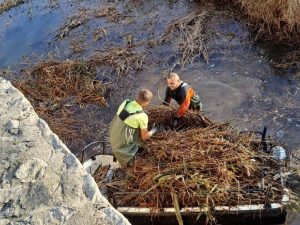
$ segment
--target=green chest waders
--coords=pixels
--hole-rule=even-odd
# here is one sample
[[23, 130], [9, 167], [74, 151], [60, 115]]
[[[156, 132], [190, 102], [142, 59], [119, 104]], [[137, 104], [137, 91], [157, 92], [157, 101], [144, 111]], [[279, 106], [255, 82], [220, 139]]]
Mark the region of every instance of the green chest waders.
[[134, 157], [137, 152], [139, 147], [138, 144], [139, 139], [138, 136], [138, 129], [140, 128], [133, 128], [124, 123], [124, 122], [128, 117], [138, 113], [142, 113], [144, 111], [140, 110], [138, 111], [133, 113], [129, 113], [126, 109], [126, 107], [130, 101], [127, 101], [123, 109], [120, 114], [115, 116], [111, 124], [110, 131], [110, 141], [112, 149], [113, 154], [121, 165], [121, 166], [125, 167], [128, 163]]

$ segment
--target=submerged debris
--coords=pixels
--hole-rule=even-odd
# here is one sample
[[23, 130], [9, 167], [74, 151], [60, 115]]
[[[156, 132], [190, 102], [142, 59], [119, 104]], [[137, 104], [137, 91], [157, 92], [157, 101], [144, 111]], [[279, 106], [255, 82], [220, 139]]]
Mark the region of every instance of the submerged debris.
[[117, 10], [114, 6], [109, 6], [111, 7], [107, 7], [97, 10], [95, 13], [95, 18], [99, 18], [106, 17], [109, 21], [114, 22], [119, 22], [123, 17]]
[[56, 39], [62, 39], [68, 35], [70, 31], [86, 23], [90, 20], [90, 17], [88, 15], [89, 12], [87, 10], [83, 10], [77, 15], [75, 15], [67, 20], [64, 25], [64, 26], [60, 28], [58, 34], [56, 35]]
[[71, 49], [73, 54], [76, 54], [84, 52], [86, 49], [86, 48], [85, 44], [83, 40], [72, 40], [70, 43], [70, 49]]
[[95, 30], [93, 35], [93, 39], [95, 42], [98, 41], [104, 37], [107, 36], [107, 31], [103, 28], [99, 28]]
[[4, 2], [0, 3], [0, 14], [11, 9], [12, 8], [25, 3], [25, 0], [5, 0]]
[[143, 54], [137, 52], [133, 52], [131, 51], [126, 47], [122, 48], [116, 48], [96, 53], [88, 62], [92, 65], [100, 65], [98, 66], [108, 65], [115, 69], [117, 74], [120, 75], [124, 75], [129, 73], [129, 71], [134, 71], [142, 69], [143, 65], [143, 61], [145, 57]]
[[275, 67], [279, 68], [288, 69], [295, 68], [299, 69], [300, 67], [300, 49], [295, 49], [297, 50], [292, 51], [285, 55], [281, 58], [281, 62], [279, 63], [272, 63], [276, 66]]
[[206, 21], [209, 14], [207, 10], [194, 14], [190, 14], [184, 17], [179, 19], [172, 23], [168, 26], [164, 35], [162, 39], [164, 41], [172, 41], [176, 40], [176, 37], [180, 37], [177, 43], [179, 53], [181, 54], [181, 58], [180, 65], [184, 66], [193, 60], [197, 56], [202, 55], [207, 63], [208, 59], [208, 54], [207, 50], [208, 42], [208, 33], [205, 28], [206, 28]]

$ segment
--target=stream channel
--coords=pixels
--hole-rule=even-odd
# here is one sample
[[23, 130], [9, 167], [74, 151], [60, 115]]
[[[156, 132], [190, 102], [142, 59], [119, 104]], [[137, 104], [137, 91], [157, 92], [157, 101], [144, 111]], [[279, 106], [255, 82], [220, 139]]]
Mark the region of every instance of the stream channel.
[[[61, 59], [83, 59], [100, 50], [131, 45], [134, 50], [144, 55], [144, 65], [142, 70], [130, 72], [122, 81], [108, 99], [109, 107], [104, 109], [94, 108], [95, 112], [93, 117], [87, 117], [93, 127], [92, 121], [98, 120], [105, 124], [109, 124], [119, 104], [126, 98], [133, 98], [139, 88], [146, 87], [153, 91], [154, 97], [153, 104], [159, 104], [164, 97], [166, 83], [162, 76], [162, 71], [171, 69], [179, 74], [182, 80], [193, 86], [199, 94], [204, 107], [205, 114], [210, 118], [217, 121], [232, 120], [240, 130], [255, 130], [262, 131], [263, 127], [267, 126], [269, 135], [278, 140], [290, 151], [295, 151], [300, 146], [300, 68], [293, 68], [281, 69], [275, 66], [278, 60], [294, 49], [284, 46], [262, 42], [254, 42], [246, 22], [236, 17], [238, 12], [233, 12], [227, 8], [208, 4], [204, 6], [197, 1], [179, 0], [155, 0], [151, 1], [133, 0], [116, 1], [112, 0], [83, 1], [71, 0], [31, 0], [0, 14], [0, 73], [6, 78], [11, 80], [18, 76], [18, 70], [25, 65], [36, 63], [51, 56]], [[207, 10], [204, 25], [208, 31], [205, 39], [208, 62], [202, 54], [195, 55], [186, 65], [182, 67], [181, 54], [176, 43], [180, 34], [174, 33], [169, 42], [151, 45], [151, 41], [155, 42], [163, 36], [168, 25], [181, 18]], [[68, 31], [65, 37], [57, 39], [57, 35], [67, 20], [80, 12], [88, 13], [87, 21]], [[109, 67], [107, 70], [99, 72], [98, 78], [104, 82], [114, 82], [112, 71]], [[110, 17], [104, 16], [90, 16], [94, 10], [105, 9], [109, 8], [114, 15]], [[101, 28], [105, 29], [105, 36], [95, 40], [95, 31]], [[300, 224], [299, 215], [289, 221], [290, 225]], [[81, 51], [74, 51], [75, 44], [80, 47]], [[6, 75], [8, 70], [13, 72]], [[76, 153], [76, 149], [71, 150]]]

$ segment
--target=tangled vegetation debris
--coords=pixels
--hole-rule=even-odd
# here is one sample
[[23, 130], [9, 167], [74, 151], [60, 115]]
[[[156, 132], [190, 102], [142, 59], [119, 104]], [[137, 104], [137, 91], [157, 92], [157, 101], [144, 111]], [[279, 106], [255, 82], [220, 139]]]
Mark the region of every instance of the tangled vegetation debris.
[[123, 17], [117, 10], [115, 7], [111, 6], [112, 7], [107, 7], [100, 9], [95, 12], [95, 18], [99, 18], [106, 17], [109, 21], [114, 22], [119, 22]]
[[298, 49], [293, 51], [292, 51], [285, 55], [281, 58], [281, 62], [279, 63], [273, 63], [275, 67], [280, 68], [286, 69], [291, 68], [300, 68], [300, 49]]
[[4, 2], [0, 3], [0, 14], [11, 9], [12, 8], [25, 3], [25, 0], [5, 0]]
[[[110, 95], [111, 91], [119, 89], [108, 82], [104, 83], [96, 79], [98, 73], [108, 67], [113, 69], [112, 74], [116, 79], [120, 76], [124, 76], [131, 71], [141, 69], [143, 64], [143, 56], [138, 53], [132, 52], [125, 48], [118, 48], [99, 52], [89, 59], [82, 61], [73, 61], [69, 60], [63, 61], [48, 61], [42, 62], [33, 67], [23, 71], [24, 76], [14, 82], [14, 85], [21, 90], [30, 101], [41, 118], [45, 119], [56, 134], [67, 144], [70, 149], [75, 148], [80, 148], [79, 143], [85, 140], [93, 140], [89, 136], [95, 136], [86, 123], [86, 118], [80, 115], [80, 111], [90, 105], [94, 105], [98, 107], [103, 107], [107, 106], [106, 98]], [[101, 128], [105, 127], [102, 123]], [[100, 133], [100, 131], [95, 132]]]
[[107, 32], [106, 29], [102, 28], [99, 28], [95, 30], [93, 35], [93, 39], [95, 42], [98, 41], [104, 37], [107, 36]]
[[206, 21], [209, 15], [208, 11], [205, 10], [195, 14], [190, 14], [184, 17], [179, 19], [172, 23], [166, 28], [166, 32], [162, 38], [163, 41], [172, 41], [176, 40], [176, 37], [180, 37], [177, 43], [178, 50], [181, 55], [180, 65], [184, 66], [192, 61], [197, 55], [202, 55], [207, 63], [208, 59], [208, 50], [207, 52], [209, 36], [206, 30]]
[[[105, 184], [112, 195], [113, 202], [119, 206], [144, 207], [155, 209], [170, 207], [180, 208], [189, 207], [199, 207], [205, 210], [210, 221], [214, 220], [213, 212], [215, 206], [232, 206], [254, 204], [280, 203], [283, 195], [283, 188], [279, 180], [272, 179], [279, 170], [279, 163], [261, 151], [260, 142], [253, 133], [241, 134], [237, 132], [227, 123], [213, 124], [206, 119], [204, 115], [192, 113], [185, 115], [185, 121], [198, 121], [199, 128], [185, 129], [181, 131], [168, 130], [160, 132], [144, 143], [145, 150], [136, 157], [134, 165], [122, 172], [127, 174], [126, 179], [122, 177], [117, 177], [110, 183]], [[169, 113], [164, 106], [159, 109], [149, 110], [150, 121], [158, 123], [167, 121]], [[101, 185], [103, 181], [99, 180], [100, 174], [95, 173], [95, 180]], [[160, 119], [163, 114], [164, 120]]]
[[77, 14], [79, 15], [75, 15], [70, 18], [65, 22], [64, 26], [60, 28], [57, 35], [56, 34], [56, 39], [62, 39], [67, 36], [70, 32], [72, 30], [86, 23], [90, 20], [89, 13], [90, 12], [86, 10], [82, 10]]
[[96, 69], [86, 62], [66, 61], [61, 62], [53, 61], [47, 61], [39, 64], [32, 68], [33, 69], [26, 70], [23, 78], [14, 83], [29, 99], [37, 112], [41, 118], [45, 119], [50, 126], [58, 136], [68, 144], [75, 140], [81, 139], [87, 135], [86, 131], [83, 125], [85, 121], [80, 121], [75, 115], [79, 108], [88, 104], [95, 104], [101, 106], [106, 106], [107, 104], [105, 98], [107, 94], [107, 86], [99, 81], [95, 80]]
[[78, 54], [83, 52], [87, 49], [86, 48], [85, 44], [83, 40], [72, 40], [70, 43], [70, 49], [71, 49], [73, 54]]
[[92, 65], [108, 65], [115, 69], [117, 74], [120, 75], [124, 75], [128, 73], [130, 72], [128, 71], [134, 71], [142, 69], [145, 56], [140, 53], [131, 51], [126, 47], [123, 48], [117, 48], [111, 49], [107, 51], [100, 51], [95, 54], [88, 62]]

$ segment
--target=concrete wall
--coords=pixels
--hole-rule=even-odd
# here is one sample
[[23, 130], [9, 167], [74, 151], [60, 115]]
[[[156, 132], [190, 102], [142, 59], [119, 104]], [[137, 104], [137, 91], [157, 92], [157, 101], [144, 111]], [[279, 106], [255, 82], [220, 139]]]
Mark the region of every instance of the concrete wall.
[[86, 172], [81, 164], [77, 159], [51, 130], [45, 122], [37, 116], [28, 100], [24, 97], [22, 93], [12, 86], [11, 83], [0, 77], [0, 225], [38, 225], [45, 224], [96, 225], [109, 224], [128, 225], [129, 223], [125, 217], [113, 208], [110, 204], [101, 194], [93, 178]]

